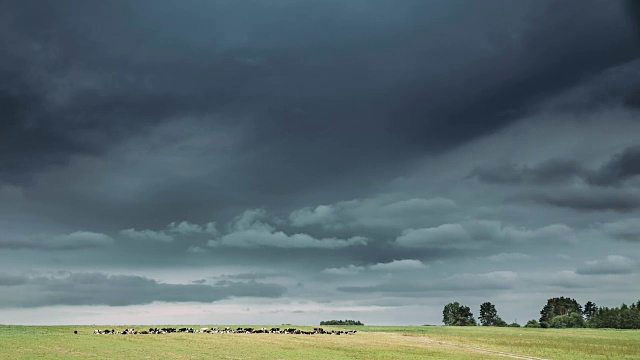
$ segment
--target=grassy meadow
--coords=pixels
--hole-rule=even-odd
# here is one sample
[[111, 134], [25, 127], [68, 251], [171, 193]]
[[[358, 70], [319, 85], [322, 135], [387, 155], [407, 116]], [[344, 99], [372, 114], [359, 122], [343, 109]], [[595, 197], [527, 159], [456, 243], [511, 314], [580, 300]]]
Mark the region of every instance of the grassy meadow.
[[[14, 326], [0, 325], [0, 359], [217, 359], [470, 359], [508, 359], [504, 354], [486, 352], [482, 349], [529, 357], [549, 359], [640, 359], [640, 331], [588, 329], [542, 329], [432, 326], [418, 327], [363, 326], [351, 327], [324, 326], [323, 329], [357, 329], [358, 333], [352, 336], [344, 335], [226, 334], [194, 334], [176, 333], [160, 335], [94, 335], [92, 330], [110, 328], [121, 330], [131, 327], [141, 330], [151, 326]], [[185, 325], [192, 328], [209, 327], [273, 327], [269, 325]], [[301, 329], [312, 329], [312, 327], [292, 326]], [[74, 329], [78, 331], [78, 335], [73, 334]]]

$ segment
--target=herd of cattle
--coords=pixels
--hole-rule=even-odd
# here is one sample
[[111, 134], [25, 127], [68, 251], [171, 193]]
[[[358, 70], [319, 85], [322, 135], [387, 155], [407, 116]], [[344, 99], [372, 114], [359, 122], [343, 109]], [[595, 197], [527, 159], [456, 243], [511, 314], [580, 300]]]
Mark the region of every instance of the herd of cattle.
[[138, 331], [132, 328], [129, 328], [122, 331], [117, 331], [112, 329], [98, 330], [94, 330], [94, 334], [98, 335], [109, 334], [135, 335], [136, 334], [157, 334], [180, 333], [199, 333], [222, 334], [228, 333], [241, 334], [255, 334], [260, 333], [283, 334], [301, 334], [308, 335], [319, 334], [340, 335], [344, 334], [348, 335], [352, 335], [356, 333], [356, 330], [349, 330], [345, 331], [341, 330], [336, 330], [326, 331], [322, 328], [314, 328], [313, 331], [307, 331], [294, 328], [287, 328], [283, 329], [277, 328], [262, 328], [258, 329], [241, 327], [234, 329], [228, 327], [222, 328], [200, 328], [199, 330], [183, 327], [185, 328], [149, 328], [148, 330]]

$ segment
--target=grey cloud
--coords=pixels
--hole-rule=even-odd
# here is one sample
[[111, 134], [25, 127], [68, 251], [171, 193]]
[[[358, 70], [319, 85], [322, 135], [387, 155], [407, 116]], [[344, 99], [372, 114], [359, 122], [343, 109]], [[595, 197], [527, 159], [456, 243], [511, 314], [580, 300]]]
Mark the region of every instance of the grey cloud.
[[[19, 251], [0, 251], [0, 271], [27, 271], [33, 263], [43, 270], [60, 268], [158, 274], [184, 282], [205, 279], [198, 287], [181, 288], [149, 279], [138, 281], [87, 276], [89, 285], [71, 275], [28, 277], [27, 284], [13, 285], [4, 301], [71, 304], [74, 287], [80, 288], [78, 304], [96, 303], [86, 289], [93, 285], [99, 295], [134, 282], [133, 302], [165, 301], [179, 291], [205, 300], [218, 298], [211, 286], [223, 296], [249, 288], [253, 282], [271, 282], [268, 272], [290, 274], [272, 281], [292, 284], [288, 298], [268, 301], [289, 304], [299, 301], [352, 304], [354, 299], [405, 296], [414, 305], [427, 296], [481, 296], [477, 283], [491, 289], [482, 294], [502, 293], [517, 301], [548, 290], [548, 277], [526, 288], [509, 273], [490, 273], [500, 269], [535, 273], [537, 269], [577, 269], [592, 253], [629, 254], [638, 239], [632, 223], [618, 224], [622, 210], [630, 218], [640, 209], [635, 147], [638, 126], [636, 109], [621, 106], [625, 95], [638, 85], [640, 64], [638, 40], [627, 22], [621, 1], [583, 0], [493, 0], [319, 1], [274, 0], [269, 2], [155, 1], [151, 12], [147, 0], [113, 2], [0, 0], [0, 229], [0, 249], [21, 247]], [[28, 238], [31, 233], [65, 234], [71, 229], [88, 229], [114, 238], [113, 244], [59, 239], [55, 249], [97, 246], [89, 250], [49, 252], [54, 238]], [[576, 274], [574, 270], [552, 281], [596, 289], [591, 280], [613, 278]], [[414, 310], [398, 309], [381, 321], [398, 322]], [[335, 293], [336, 285], [364, 294]], [[244, 299], [240, 309], [262, 301]], [[127, 301], [118, 299], [106, 295], [108, 305]], [[598, 236], [624, 240], [600, 242]], [[465, 178], [476, 164], [474, 179]], [[580, 238], [580, 246], [565, 247]]]
[[379, 263], [363, 266], [350, 265], [346, 267], [336, 268], [327, 268], [320, 271], [325, 274], [336, 275], [354, 275], [364, 271], [395, 272], [401, 272], [423, 270], [427, 268], [425, 264], [418, 260], [412, 259], [405, 259], [401, 260], [396, 260], [386, 263]]
[[589, 261], [587, 262], [576, 270], [576, 274], [597, 275], [624, 274], [630, 274], [636, 269], [637, 265], [634, 261], [626, 257], [618, 255], [610, 255], [605, 258], [606, 259]]
[[148, 229], [142, 230], [136, 230], [132, 228], [120, 231], [119, 235], [124, 238], [135, 241], [141, 241], [162, 242], [166, 243], [171, 242], [175, 239], [171, 236], [163, 231], [153, 231]]
[[48, 250], [72, 250], [98, 248], [107, 247], [113, 245], [114, 241], [110, 236], [99, 233], [84, 231], [79, 231], [65, 235], [47, 236], [39, 235], [29, 239], [0, 239], [0, 249], [25, 249]]
[[266, 272], [262, 273], [258, 272], [252, 272], [248, 273], [227, 274], [220, 276], [225, 279], [242, 280], [259, 280], [276, 277], [288, 277], [289, 275], [285, 273], [271, 272]]
[[[208, 239], [218, 236], [219, 233], [214, 222], [209, 222], [203, 226], [185, 221], [179, 223], [173, 222], [169, 223], [165, 229], [159, 230], [152, 230], [148, 229], [142, 230], [128, 229], [122, 230], [118, 233], [121, 239], [142, 243], [147, 242], [172, 243], [178, 239], [190, 241], [199, 240], [203, 243]], [[187, 252], [194, 253], [199, 253], [206, 252], [206, 249], [196, 245], [192, 245], [187, 248]]]
[[212, 286], [199, 284], [171, 284], [163, 283], [144, 277], [128, 275], [110, 275], [99, 273], [66, 273], [64, 274], [42, 275], [33, 277], [0, 300], [0, 306], [7, 307], [34, 307], [56, 305], [98, 305], [121, 306], [140, 304], [147, 304], [158, 301], [163, 302], [213, 302], [235, 297], [281, 297], [287, 289], [279, 285], [253, 282], [243, 283], [229, 282]]
[[450, 199], [440, 198], [425, 199], [421, 198], [402, 199], [399, 195], [387, 195], [372, 198], [343, 201], [328, 205], [320, 205], [313, 208], [309, 207], [292, 212], [289, 217], [292, 226], [297, 227], [320, 225], [326, 229], [334, 230], [349, 229], [398, 229], [427, 223], [433, 218], [453, 212], [457, 209], [456, 203]]
[[476, 244], [471, 243], [471, 238], [467, 231], [459, 224], [444, 224], [439, 226], [430, 228], [414, 229], [405, 230], [402, 235], [395, 240], [397, 245], [411, 247], [451, 247], [455, 248], [462, 247], [472, 247]]
[[199, 254], [206, 253], [208, 250], [204, 248], [197, 246], [189, 246], [186, 251], [188, 253]]
[[[411, 0], [399, 5], [391, 0], [354, 5], [333, 1], [304, 5], [294, 2], [252, 4], [197, 2], [182, 7], [167, 1], [158, 1], [151, 13], [145, 1], [118, 2], [100, 6], [80, 1], [35, 6], [29, 1], [4, 1], [0, 13], [8, 14], [2, 30], [9, 57], [3, 58], [5, 84], [2, 105], [9, 118], [1, 132], [11, 150], [2, 157], [2, 181], [21, 184], [52, 165], [65, 166], [75, 156], [103, 156], [130, 136], [178, 118], [202, 116], [204, 122], [218, 121], [243, 129], [241, 160], [230, 168], [238, 175], [225, 184], [226, 189], [241, 185], [256, 196], [267, 191], [274, 196], [335, 183], [335, 174], [343, 173], [358, 184], [374, 175], [385, 176], [427, 153], [446, 150], [492, 132], [516, 120], [519, 114], [542, 95], [567, 87], [585, 76], [633, 57], [631, 29], [621, 20], [620, 4], [591, 0], [559, 2], [539, 1], [516, 4], [507, 0], [481, 4], [471, 1], [443, 1], [427, 2]], [[594, 48], [603, 50], [584, 57], [583, 53]], [[83, 31], [91, 17], [92, 33]], [[566, 17], [572, 17], [572, 28], [566, 28]], [[445, 15], [455, 18], [452, 22], [440, 21]], [[329, 146], [317, 146], [325, 139], [331, 139]], [[224, 114], [216, 121], [212, 114]], [[482, 117], [482, 124], [471, 120]], [[159, 35], [150, 41], [150, 33]]]
[[529, 183], [540, 184], [566, 183], [578, 178], [583, 172], [582, 167], [576, 162], [571, 160], [557, 159], [552, 159], [533, 166], [511, 164], [507, 164], [496, 167], [479, 167], [474, 169], [471, 174], [479, 180], [486, 183], [507, 184]]
[[399, 281], [387, 282], [376, 285], [368, 286], [346, 286], [338, 287], [338, 291], [356, 293], [392, 293], [398, 295], [405, 293], [424, 293], [432, 291], [462, 291], [497, 290], [511, 289], [515, 286], [518, 279], [517, 273], [510, 271], [498, 271], [494, 272], [474, 274], [467, 273], [454, 275], [440, 280], [424, 281]]
[[521, 253], [506, 253], [501, 253], [488, 256], [487, 259], [493, 262], [500, 263], [505, 263], [525, 261], [530, 260], [534, 258], [533, 256]]
[[250, 248], [267, 246], [267, 247], [290, 248], [318, 248], [333, 249], [359, 245], [366, 245], [367, 241], [366, 238], [357, 236], [346, 239], [330, 238], [325, 238], [317, 239], [307, 234], [301, 233], [289, 235], [281, 231], [272, 231], [261, 229], [251, 229], [231, 233], [223, 236], [218, 240], [209, 240], [208, 245], [214, 247], [219, 246], [242, 247]]
[[221, 246], [250, 248], [261, 247], [294, 248], [317, 248], [332, 249], [341, 248], [358, 245], [367, 245], [367, 239], [360, 236], [356, 236], [345, 239], [331, 238], [316, 238], [304, 233], [297, 233], [289, 235], [282, 231], [278, 231], [272, 226], [263, 221], [267, 213], [263, 210], [248, 210], [236, 218], [234, 222], [230, 225], [230, 232], [219, 237], [219, 238], [208, 241], [208, 245], [214, 247]]
[[168, 225], [168, 231], [170, 232], [177, 233], [182, 235], [203, 234], [208, 234], [215, 237], [218, 233], [215, 222], [210, 222], [203, 226], [196, 224], [190, 223], [186, 221], [181, 221], [183, 222], [177, 223], [173, 222]]
[[13, 286], [22, 285], [27, 283], [29, 279], [27, 276], [21, 275], [16, 275], [0, 273], [0, 286]]
[[626, 0], [625, 2], [627, 7], [627, 11], [629, 15], [631, 21], [635, 27], [638, 34], [638, 38], [640, 39], [640, 3], [637, 2], [639, 1], [633, 0]]
[[597, 170], [591, 170], [583, 166], [574, 160], [562, 159], [553, 159], [531, 166], [526, 165], [508, 164], [495, 167], [477, 167], [470, 174], [482, 182], [500, 184], [535, 184], [539, 185], [569, 183], [580, 179], [583, 183], [600, 186], [618, 186], [623, 182], [640, 174], [640, 146], [626, 147], [622, 152], [615, 154]]
[[614, 238], [626, 241], [633, 242], [640, 242], [640, 219], [636, 218], [630, 218], [609, 223], [603, 224], [601, 228], [605, 233]]
[[575, 271], [565, 270], [555, 273], [541, 281], [542, 282], [549, 285], [554, 286], [570, 289], [579, 288], [585, 288], [589, 286]]
[[621, 153], [615, 155], [597, 171], [588, 178], [588, 182], [598, 185], [618, 185], [622, 182], [635, 176], [640, 175], [640, 145], [625, 148]]
[[444, 224], [436, 227], [416, 229], [407, 229], [395, 241], [395, 245], [416, 248], [451, 248], [468, 249], [482, 247], [484, 242], [493, 243], [518, 242], [544, 242], [560, 244], [565, 243], [573, 243], [577, 240], [574, 230], [566, 225], [562, 224], [554, 224], [534, 229], [519, 228], [509, 225], [504, 225], [496, 221], [481, 221], [477, 220], [459, 224]]
[[156, 231], [148, 229], [143, 230], [127, 229], [120, 231], [119, 234], [123, 238], [135, 241], [151, 241], [168, 243], [174, 241], [176, 237], [180, 236], [185, 237], [204, 235], [205, 237], [218, 235], [218, 231], [215, 223], [211, 222], [208, 223], [203, 226], [196, 224], [190, 223], [186, 221], [179, 222], [181, 223], [172, 222], [163, 230]]
[[640, 196], [631, 190], [607, 188], [593, 188], [579, 187], [581, 188], [558, 189], [551, 191], [544, 191], [524, 193], [513, 197], [514, 200], [528, 200], [557, 207], [566, 208], [582, 211], [605, 211], [630, 212], [640, 208]]

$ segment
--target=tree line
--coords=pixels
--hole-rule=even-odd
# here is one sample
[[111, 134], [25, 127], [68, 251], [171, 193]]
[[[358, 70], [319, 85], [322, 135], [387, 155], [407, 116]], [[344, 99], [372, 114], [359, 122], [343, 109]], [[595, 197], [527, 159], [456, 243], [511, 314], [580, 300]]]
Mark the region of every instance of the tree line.
[[357, 325], [364, 325], [362, 322], [354, 320], [329, 320], [327, 321], [322, 321], [321, 320], [320, 325], [352, 325], [350, 326]]
[[[606, 307], [598, 307], [594, 302], [588, 301], [583, 308], [575, 299], [566, 297], [549, 298], [541, 311], [539, 320], [533, 319], [528, 321], [525, 327], [542, 328], [582, 328], [586, 327], [597, 328], [640, 329], [640, 300], [630, 305], [623, 304], [619, 307], [610, 308]], [[455, 301], [446, 305], [443, 310], [443, 324], [451, 326], [473, 326], [478, 325], [504, 327], [508, 326], [521, 327], [515, 322], [509, 324], [500, 318], [494, 305], [488, 301], [480, 305], [478, 323], [470, 308]]]

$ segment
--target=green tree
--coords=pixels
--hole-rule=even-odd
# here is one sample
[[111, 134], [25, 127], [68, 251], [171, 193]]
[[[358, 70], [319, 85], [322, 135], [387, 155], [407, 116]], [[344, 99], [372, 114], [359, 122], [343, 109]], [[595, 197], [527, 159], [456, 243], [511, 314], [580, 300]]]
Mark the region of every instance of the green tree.
[[630, 305], [623, 304], [619, 307], [612, 308], [604, 307], [598, 308], [589, 321], [589, 326], [596, 328], [606, 328], [629, 329], [640, 329], [640, 301], [637, 302]]
[[566, 315], [572, 313], [579, 313], [582, 317], [582, 307], [576, 300], [571, 298], [560, 297], [558, 298], [554, 298], [548, 299], [547, 303], [540, 312], [541, 315], [540, 320], [539, 319], [541, 327], [548, 327], [551, 320], [553, 317], [561, 315]]
[[461, 305], [457, 302], [453, 302], [446, 305], [443, 310], [443, 324], [450, 326], [473, 326], [477, 324], [469, 307]]
[[489, 302], [484, 302], [486, 303], [481, 304], [479, 314], [479, 319], [482, 326], [496, 326], [496, 319], [499, 318], [497, 314], [497, 310], [493, 304]]
[[583, 315], [586, 320], [589, 321], [593, 315], [597, 312], [598, 308], [596, 304], [590, 301], [589, 301], [584, 305]]

